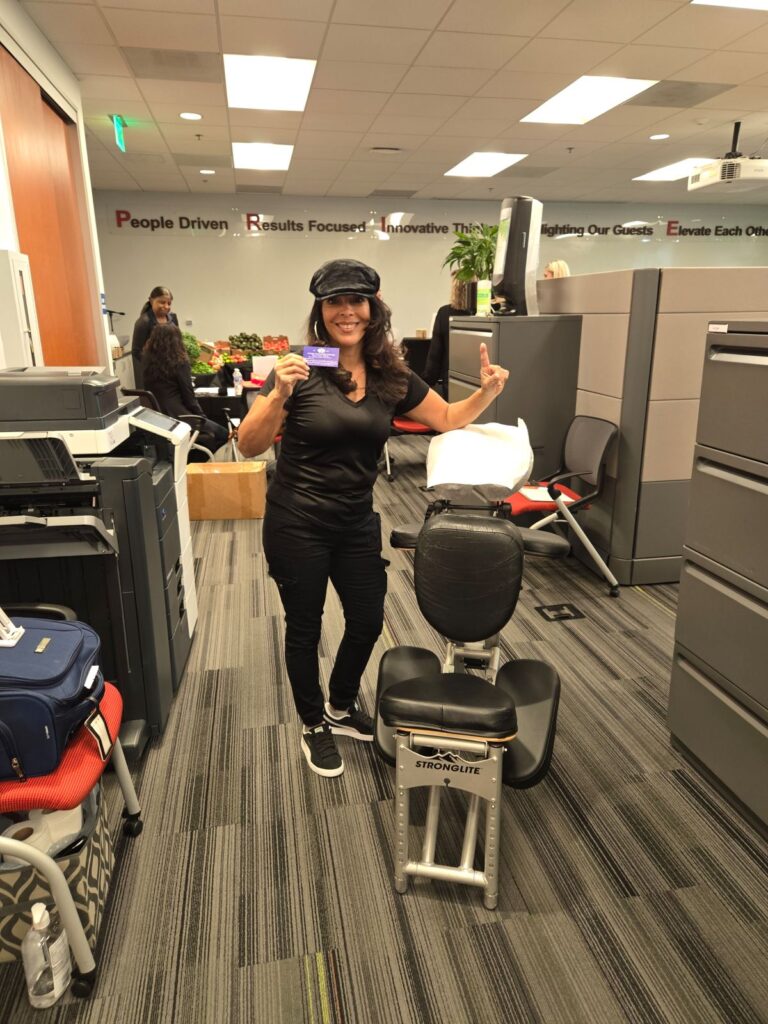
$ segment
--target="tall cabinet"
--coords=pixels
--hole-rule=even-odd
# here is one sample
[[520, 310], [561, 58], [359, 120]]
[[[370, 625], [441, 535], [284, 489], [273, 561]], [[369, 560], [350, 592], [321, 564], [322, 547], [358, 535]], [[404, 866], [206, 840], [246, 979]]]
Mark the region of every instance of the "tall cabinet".
[[768, 323], [712, 323], [708, 331], [681, 578], [668, 718], [674, 743], [693, 755], [719, 781], [757, 818], [768, 824], [768, 671], [768, 545], [765, 538], [768, 521]]
[[575, 414], [581, 327], [581, 315], [544, 315], [527, 317], [459, 317], [451, 319], [449, 339], [449, 401], [454, 402], [470, 396], [479, 386], [480, 363], [479, 348], [485, 342], [491, 363], [498, 364], [509, 371], [509, 380], [503, 392], [478, 418], [477, 422], [497, 422], [515, 425], [519, 417], [525, 421], [534, 455], [533, 476], [542, 477], [554, 473], [560, 467], [565, 435]]

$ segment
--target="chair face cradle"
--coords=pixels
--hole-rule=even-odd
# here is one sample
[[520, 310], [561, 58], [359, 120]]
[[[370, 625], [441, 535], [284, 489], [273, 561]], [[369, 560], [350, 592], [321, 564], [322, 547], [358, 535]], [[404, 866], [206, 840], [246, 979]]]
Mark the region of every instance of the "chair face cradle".
[[[432, 652], [410, 646], [387, 650], [379, 666], [374, 744], [380, 756], [396, 766], [396, 853], [395, 888], [403, 894], [412, 875], [481, 887], [486, 907], [493, 910], [498, 900], [498, 865], [502, 785], [528, 787], [545, 776], [552, 755], [559, 694], [559, 678], [549, 664], [532, 661], [509, 662], [500, 668], [498, 632], [513, 614], [520, 588], [523, 566], [523, 544], [517, 528], [507, 520], [465, 515], [436, 515], [425, 524], [416, 547], [415, 582], [419, 607], [431, 625], [449, 638], [444, 663]], [[442, 789], [450, 787], [468, 793], [468, 807], [461, 853], [457, 866], [435, 862]], [[430, 788], [426, 825], [420, 860], [411, 858], [409, 850], [409, 805], [411, 789], [421, 786]], [[486, 809], [483, 869], [474, 868], [482, 800]], [[465, 672], [468, 667], [483, 667], [485, 678]]]

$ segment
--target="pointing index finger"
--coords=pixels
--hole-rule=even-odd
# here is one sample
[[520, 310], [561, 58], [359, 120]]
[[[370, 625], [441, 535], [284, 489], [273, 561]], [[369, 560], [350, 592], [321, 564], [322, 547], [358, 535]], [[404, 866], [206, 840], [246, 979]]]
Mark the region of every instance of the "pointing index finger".
[[490, 366], [490, 362], [488, 354], [487, 347], [485, 343], [480, 343], [480, 355], [481, 371], [489, 367]]

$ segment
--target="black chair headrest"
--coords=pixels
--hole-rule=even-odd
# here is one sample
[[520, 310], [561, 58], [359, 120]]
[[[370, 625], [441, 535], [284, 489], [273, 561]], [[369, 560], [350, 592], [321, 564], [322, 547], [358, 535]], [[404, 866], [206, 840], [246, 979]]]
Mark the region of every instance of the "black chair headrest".
[[517, 526], [504, 519], [448, 513], [435, 516], [427, 521], [419, 535], [415, 558], [415, 588], [419, 607], [430, 625], [450, 640], [457, 642], [472, 642], [486, 639], [496, 634], [512, 617], [519, 595], [523, 569], [523, 545]]

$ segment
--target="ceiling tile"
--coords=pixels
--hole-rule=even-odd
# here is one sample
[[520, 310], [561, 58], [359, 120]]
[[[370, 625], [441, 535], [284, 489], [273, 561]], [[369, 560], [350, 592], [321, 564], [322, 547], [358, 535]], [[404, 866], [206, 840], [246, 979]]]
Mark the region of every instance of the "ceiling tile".
[[350, 197], [367, 197], [376, 187], [376, 183], [359, 183], [355, 185], [334, 185], [329, 188], [325, 194], [329, 196]]
[[55, 45], [68, 42], [79, 43], [86, 40], [93, 45], [114, 45], [114, 40], [104, 19], [98, 8], [79, 4], [36, 2], [24, 2], [23, 8], [42, 30], [47, 39]]
[[164, 12], [186, 14], [207, 14], [211, 15], [215, 13], [215, 0], [162, 0], [161, 5], [155, 0], [98, 0], [100, 7], [105, 8], [116, 7], [126, 9], [156, 13], [159, 5]]
[[620, 49], [620, 44], [605, 42], [584, 42], [577, 44], [568, 40], [536, 38], [527, 43], [514, 57], [505, 64], [502, 71], [539, 72], [548, 68], [556, 68], [559, 74], [570, 75], [574, 78], [589, 73], [598, 64]]
[[[634, 42], [646, 45], [675, 46], [687, 47], [694, 43], [698, 47], [716, 50], [767, 23], [766, 15], [750, 11], [698, 5], [694, 6], [688, 5], [672, 14], [661, 23], [638, 37]], [[739, 49], [753, 50], [750, 44]]]
[[228, 109], [224, 106], [209, 107], [209, 106], [196, 105], [194, 112], [201, 114], [203, 120], [191, 122], [182, 120], [179, 116], [181, 112], [186, 112], [188, 108], [180, 102], [173, 103], [150, 101], [148, 105], [150, 112], [158, 123], [174, 125], [181, 125], [185, 124], [193, 127], [197, 126], [198, 131], [202, 131], [211, 126], [228, 126]]
[[478, 97], [544, 100], [556, 94], [572, 82], [572, 76], [544, 73], [499, 71], [477, 92]]
[[482, 0], [482, 20], [479, 16], [477, 0], [456, 0], [440, 26], [441, 30], [463, 32], [475, 32], [481, 22], [483, 28], [493, 27], [496, 33], [528, 37], [536, 35], [540, 31], [561, 11], [568, 6], [570, 0], [536, 0], [535, 4], [527, 0]]
[[305, 109], [306, 113], [341, 114], [346, 113], [377, 115], [387, 101], [383, 93], [327, 89], [313, 89], [309, 98]]
[[411, 67], [403, 77], [397, 89], [398, 92], [471, 97], [488, 80], [492, 73], [491, 69], [483, 69], [419, 67]]
[[305, 130], [301, 130], [298, 135], [296, 143], [295, 156], [307, 157], [314, 155], [325, 158], [335, 158], [340, 159], [349, 158], [360, 143], [363, 133], [331, 132], [320, 132]]
[[403, 64], [410, 64], [419, 52], [430, 34], [426, 31], [411, 29], [373, 28], [342, 25], [331, 25], [328, 30], [322, 52], [323, 61], [359, 61], [366, 62], [371, 54], [396, 55]]
[[140, 91], [147, 101], [182, 103], [185, 110], [190, 106], [194, 112], [196, 104], [207, 106], [226, 106], [226, 97], [223, 83], [179, 81], [138, 77], [137, 81]]
[[536, 101], [521, 99], [503, 99], [486, 97], [480, 98], [476, 97], [466, 101], [461, 108], [457, 116], [461, 118], [495, 119], [500, 132], [513, 123], [519, 121], [535, 107]]
[[499, 69], [529, 41], [524, 37], [446, 32], [439, 31], [434, 33], [417, 57], [416, 64], [422, 66], [457, 68]]
[[347, 114], [305, 113], [301, 123], [302, 129], [308, 129], [316, 131], [354, 131], [365, 132], [371, 127], [376, 115], [372, 114]]
[[[704, 59], [699, 60], [676, 73], [666, 77], [681, 78], [690, 81], [730, 83], [737, 85], [764, 73], [767, 65], [765, 53], [726, 52], [712, 52]], [[757, 81], [751, 84], [762, 84]]]
[[271, 130], [275, 129], [297, 131], [301, 124], [303, 116], [302, 112], [249, 110], [237, 108], [229, 108], [229, 123], [233, 132], [240, 128], [255, 128]]
[[104, 10], [104, 15], [119, 45], [124, 47], [153, 48], [215, 52], [219, 50], [216, 20], [214, 16], [193, 14], [174, 14], [155, 12], [148, 18], [144, 12], [108, 8]]
[[56, 45], [59, 52], [71, 70], [78, 76], [86, 75], [131, 76], [132, 73], [119, 48], [115, 46], [62, 42]]
[[327, 189], [331, 183], [321, 179], [292, 179], [286, 181], [281, 190], [283, 195], [306, 196], [323, 196], [327, 194]]
[[174, 148], [179, 148], [179, 143], [184, 142], [196, 148], [202, 143], [229, 142], [230, 132], [228, 127], [218, 126], [209, 126], [203, 127], [195, 123], [186, 123], [181, 121], [177, 124], [164, 124], [161, 129], [163, 136], [174, 143]]
[[[599, 75], [659, 80], [672, 77], [682, 69], [696, 62], [704, 61], [711, 55], [711, 51], [686, 47], [632, 45], [624, 47], [591, 69], [591, 74]], [[690, 81], [698, 81], [696, 74], [676, 77], [684, 77]], [[712, 81], [728, 81], [728, 79], [712, 79]]]
[[[282, 18], [309, 21], [319, 21], [326, 22], [333, 6], [334, 0], [280, 0], [279, 13]], [[274, 0], [218, 0], [218, 7], [220, 15], [240, 15], [269, 18], [274, 16], [276, 8]]]
[[267, 171], [245, 170], [235, 170], [235, 179], [238, 184], [261, 185], [267, 186], [282, 185], [285, 179], [285, 171]]
[[[495, 119], [472, 117], [468, 117], [456, 115], [444, 123], [441, 131], [453, 137], [460, 136], [472, 141], [472, 146], [474, 146], [478, 138], [490, 139], [499, 135], [502, 127]], [[472, 150], [468, 143], [468, 151]]]
[[315, 59], [319, 54], [326, 25], [310, 21], [291, 21], [287, 20], [224, 16], [220, 18], [222, 46], [224, 53], [251, 54], [306, 59]]
[[109, 76], [89, 76], [81, 76], [80, 83], [81, 96], [85, 99], [104, 100], [121, 100], [141, 102], [142, 98], [135, 80]]
[[409, 115], [421, 117], [436, 117], [445, 118], [454, 114], [464, 103], [464, 98], [459, 96], [420, 95], [400, 92], [393, 95], [382, 109], [382, 113], [388, 115]]
[[573, 0], [564, 11], [542, 29], [541, 36], [548, 38], [619, 42], [630, 42], [640, 34], [661, 22], [677, 10], [677, 4], [662, 0], [646, 0], [642, 3], [618, 3], [614, 0]]
[[732, 50], [764, 53], [768, 52], [768, 24], [764, 22], [762, 26], [750, 31], [748, 35], [740, 36], [723, 47], [725, 50]]
[[696, 109], [742, 109], [746, 111], [768, 111], [768, 88], [760, 88], [746, 85], [730, 89], [708, 99], [697, 105]]
[[219, 53], [209, 52], [202, 52], [174, 49], [156, 49], [137, 47], [122, 47], [122, 53], [138, 79], [172, 81], [183, 81], [197, 83], [223, 83], [223, 59]]
[[402, 115], [388, 115], [382, 114], [370, 125], [370, 131], [381, 133], [402, 133], [408, 135], [430, 135], [437, 131], [445, 119], [441, 117], [422, 117]]
[[386, 4], [377, 0], [336, 0], [332, 21], [338, 24], [381, 26], [400, 28], [434, 29], [451, 5], [451, 0], [420, 0], [416, 3], [411, 0], [387, 0]]
[[335, 89], [351, 91], [372, 91], [388, 93], [397, 87], [407, 69], [407, 64], [388, 64], [362, 63], [355, 61], [340, 61], [320, 60], [317, 65], [312, 85], [314, 89]]

